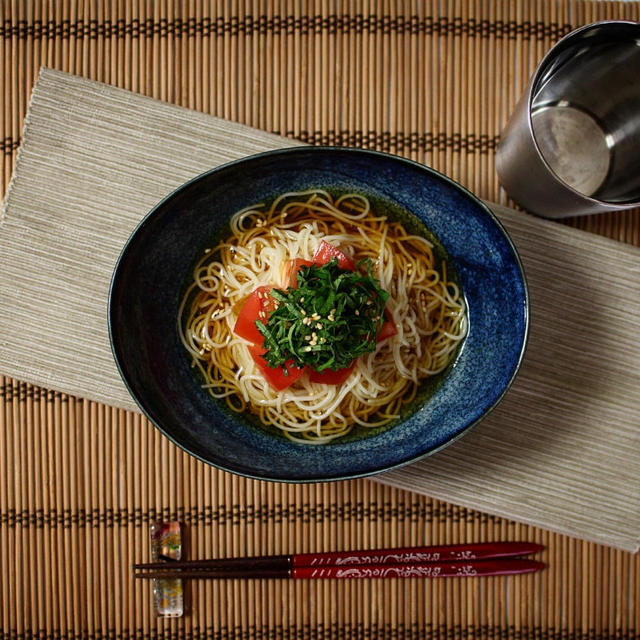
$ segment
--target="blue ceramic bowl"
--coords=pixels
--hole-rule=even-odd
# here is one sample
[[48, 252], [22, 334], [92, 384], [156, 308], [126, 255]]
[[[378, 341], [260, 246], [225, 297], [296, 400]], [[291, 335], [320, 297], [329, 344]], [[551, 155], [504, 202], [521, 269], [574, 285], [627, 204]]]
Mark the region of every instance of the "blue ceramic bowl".
[[[456, 183], [425, 166], [391, 155], [356, 149], [300, 147], [259, 154], [216, 168], [188, 182], [160, 202], [139, 224], [120, 255], [111, 284], [108, 322], [113, 353], [123, 379], [143, 412], [164, 434], [190, 454], [220, 468], [254, 478], [299, 482], [335, 480], [370, 475], [399, 466], [433, 453], [460, 437], [495, 407], [512, 383], [523, 357], [528, 331], [528, 294], [520, 260], [505, 230], [484, 204]], [[176, 332], [178, 307], [194, 263], [234, 212], [249, 205], [269, 200], [284, 192], [319, 187], [331, 190], [356, 190], [390, 202], [411, 213], [432, 231], [454, 263], [469, 308], [469, 331], [455, 363], [426, 403], [417, 406], [395, 426], [366, 437], [340, 440], [321, 446], [297, 444], [234, 415], [204, 392]]]

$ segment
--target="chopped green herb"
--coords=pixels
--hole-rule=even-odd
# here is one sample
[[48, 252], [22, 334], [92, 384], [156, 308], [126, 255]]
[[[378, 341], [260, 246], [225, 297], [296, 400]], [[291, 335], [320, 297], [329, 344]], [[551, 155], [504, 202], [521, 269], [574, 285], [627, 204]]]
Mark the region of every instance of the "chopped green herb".
[[290, 360], [298, 367], [308, 366], [318, 372], [328, 369], [335, 371], [349, 366], [355, 358], [373, 351], [376, 347], [377, 335], [385, 320], [384, 310], [388, 295], [371, 274], [371, 260], [360, 261], [354, 271], [338, 268], [338, 260], [334, 258], [325, 264], [300, 267], [297, 276], [297, 288], [273, 289], [270, 294], [279, 304], [269, 317], [266, 324], [258, 320], [255, 324], [264, 338], [263, 347], [266, 351], [263, 357], [270, 367], [280, 366]]

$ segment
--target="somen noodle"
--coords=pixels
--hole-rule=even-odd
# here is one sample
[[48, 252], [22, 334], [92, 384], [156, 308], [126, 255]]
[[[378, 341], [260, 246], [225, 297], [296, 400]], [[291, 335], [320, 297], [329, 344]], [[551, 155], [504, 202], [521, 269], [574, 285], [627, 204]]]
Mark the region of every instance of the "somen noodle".
[[[433, 244], [421, 235], [408, 233], [400, 222], [390, 220], [380, 211], [373, 211], [368, 198], [351, 192], [334, 198], [322, 189], [281, 195], [270, 206], [258, 205], [237, 212], [230, 220], [230, 236], [206, 252], [193, 271], [193, 281], [183, 297], [178, 324], [181, 339], [202, 375], [205, 387], [214, 398], [223, 399], [236, 412], [252, 411], [266, 425], [272, 425], [294, 440], [318, 444], [343, 436], [356, 426], [379, 427], [399, 417], [402, 407], [415, 398], [420, 381], [446, 370], [467, 332], [467, 316], [463, 297], [458, 285], [447, 277], [446, 261], [436, 264]], [[386, 309], [396, 326], [397, 334], [379, 343], [374, 351], [358, 358], [354, 370], [344, 383], [336, 385], [313, 383], [304, 375], [283, 391], [274, 390], [260, 372], [250, 354], [247, 341], [235, 335], [234, 328], [239, 309], [250, 294], [259, 286], [285, 288], [284, 267], [288, 260], [299, 258], [311, 260], [323, 240], [338, 248], [356, 262], [370, 258], [374, 277], [389, 295]]]

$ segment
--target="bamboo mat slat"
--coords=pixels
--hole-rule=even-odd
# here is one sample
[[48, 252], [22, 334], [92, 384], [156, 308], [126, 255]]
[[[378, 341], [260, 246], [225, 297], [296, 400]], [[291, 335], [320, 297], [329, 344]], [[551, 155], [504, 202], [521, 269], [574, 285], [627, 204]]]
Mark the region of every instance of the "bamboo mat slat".
[[[638, 556], [366, 479], [329, 485], [289, 486], [240, 479], [209, 468], [177, 450], [137, 414], [6, 377], [0, 381], [0, 637], [22, 639], [37, 637], [80, 638], [264, 638], [640, 638], [640, 568]], [[77, 1], [16, 2], [1, 4], [0, 49], [2, 192], [6, 191], [13, 169], [31, 91], [41, 66], [62, 70], [287, 137], [290, 143], [343, 144], [390, 151], [422, 161], [460, 181], [484, 199], [512, 206], [496, 181], [493, 158], [498, 135], [538, 60], [561, 35], [584, 23], [605, 18], [639, 19], [639, 2], [493, 0], [400, 2], [282, 0], [277, 2]], [[193, 556], [445, 542], [529, 538], [547, 544], [548, 571], [523, 579], [325, 583], [251, 582], [197, 585], [189, 590], [189, 616], [177, 621], [154, 620], [149, 589], [130, 580], [129, 564], [148, 552], [148, 525], [160, 518], [178, 517], [186, 523]], [[567, 225], [640, 247], [640, 224], [636, 211], [566, 221]]]

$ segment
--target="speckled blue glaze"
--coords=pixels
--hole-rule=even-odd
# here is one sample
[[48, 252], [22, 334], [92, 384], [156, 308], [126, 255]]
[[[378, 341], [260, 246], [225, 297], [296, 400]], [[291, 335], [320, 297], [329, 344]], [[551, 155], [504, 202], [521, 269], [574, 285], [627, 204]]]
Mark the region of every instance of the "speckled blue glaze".
[[[368, 475], [394, 468], [438, 451], [473, 427], [500, 401], [516, 375], [524, 353], [528, 331], [528, 295], [521, 263], [504, 229], [485, 205], [453, 181], [422, 165], [395, 156], [357, 149], [299, 147], [260, 154], [221, 166], [190, 181], [159, 203], [137, 227], [121, 254], [111, 284], [108, 321], [113, 354], [126, 385], [144, 413], [169, 438], [192, 455], [223, 469], [254, 478], [298, 482], [344, 479]], [[415, 215], [434, 233], [454, 263], [469, 307], [470, 330], [455, 365], [431, 398], [400, 424], [369, 437], [321, 446], [296, 444], [260, 428], [249, 427], [241, 417], [233, 416], [203, 391], [175, 331], [178, 307], [193, 264], [231, 215], [243, 207], [270, 200], [283, 192], [317, 187], [340, 190], [354, 189], [392, 202]]]

